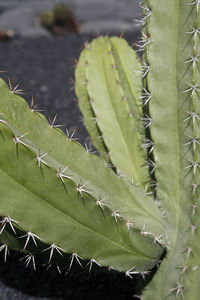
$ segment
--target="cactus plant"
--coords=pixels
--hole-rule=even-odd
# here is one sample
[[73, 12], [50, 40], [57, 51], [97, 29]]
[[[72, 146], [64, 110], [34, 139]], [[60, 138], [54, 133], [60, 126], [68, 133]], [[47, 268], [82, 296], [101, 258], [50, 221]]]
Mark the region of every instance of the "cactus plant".
[[158, 267], [156, 274], [143, 293], [142, 299], [199, 299], [199, 207], [199, 131], [200, 109], [199, 105], [200, 89], [199, 85], [200, 61], [200, 0], [171, 0], [167, 1], [155, 0], [146, 0], [143, 7], [144, 13], [142, 38], [136, 47], [143, 52], [141, 62], [137, 55], [122, 38], [99, 37], [90, 44], [86, 43], [76, 69], [76, 92], [79, 99], [80, 108], [85, 118], [85, 123], [94, 145], [98, 151], [98, 155], [93, 154], [88, 147], [85, 149], [70, 136], [66, 136], [55, 124], [55, 118], [50, 125], [32, 104], [30, 109], [25, 101], [17, 94], [21, 92], [17, 87], [8, 87], [4, 81], [0, 80], [0, 183], [0, 210], [1, 220], [0, 239], [2, 243], [0, 250], [5, 251], [5, 259], [9, 247], [25, 253], [25, 263], [35, 265], [35, 259], [37, 255], [46, 257], [47, 263], [68, 264], [69, 270], [73, 263], [81, 264], [85, 258], [91, 271], [93, 264], [112, 268], [131, 277], [135, 274], [140, 274], [144, 277], [154, 266]]

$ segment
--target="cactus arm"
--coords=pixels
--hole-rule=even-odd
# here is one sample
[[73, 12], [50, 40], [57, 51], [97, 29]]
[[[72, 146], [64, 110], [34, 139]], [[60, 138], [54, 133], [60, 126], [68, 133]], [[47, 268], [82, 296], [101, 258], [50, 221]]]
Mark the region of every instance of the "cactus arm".
[[[137, 265], [137, 270], [141, 271], [150, 267], [155, 264], [161, 254], [162, 249], [159, 245], [153, 244], [150, 238], [146, 240], [145, 244], [148, 249], [144, 249], [144, 238], [137, 231], [133, 230], [128, 231], [125, 223], [118, 220], [117, 227], [113, 218], [109, 210], [105, 208], [103, 213], [100, 209], [88, 194], [84, 194], [82, 199], [76, 190], [76, 185], [67, 178], [64, 182], [66, 189], [63, 188], [63, 184], [57, 175], [57, 171], [52, 167], [48, 167], [44, 165], [39, 168], [33, 151], [22, 144], [18, 144], [18, 150], [17, 155], [14, 144], [12, 131], [1, 125], [1, 129], [4, 139], [0, 146], [1, 151], [0, 158], [0, 180], [1, 184], [0, 195], [0, 214], [4, 220], [5, 215], [15, 221], [11, 222], [16, 228], [24, 231], [34, 233], [38, 238], [38, 240], [48, 245], [55, 245], [63, 250], [63, 253], [76, 253], [83, 258], [88, 259], [93, 259], [103, 266], [112, 266], [120, 271], [126, 271]], [[41, 252], [41, 249], [35, 248], [33, 253]], [[6, 242], [13, 247], [13, 241], [4, 241]]]
[[[127, 61], [120, 56], [129, 56], [129, 61], [138, 70], [139, 64], [133, 51], [123, 40], [105, 38], [101, 37], [93, 41], [88, 49], [87, 60], [87, 64], [85, 68], [87, 87], [88, 94], [91, 100], [92, 108], [96, 116], [97, 123], [103, 135], [104, 141], [108, 149], [111, 160], [120, 175], [125, 177], [129, 182], [133, 181], [144, 188], [149, 179], [148, 174], [148, 169], [146, 165], [145, 152], [141, 147], [142, 141], [140, 130], [136, 124], [136, 119], [137, 121], [142, 110], [138, 108], [138, 100], [139, 86], [141, 86], [141, 78], [130, 74], [130, 70], [126, 65]], [[118, 44], [124, 49], [124, 53], [119, 56], [118, 51]], [[130, 81], [136, 84], [136, 89], [130, 87]], [[124, 83], [126, 78], [128, 84]]]
[[195, 118], [191, 121], [191, 114], [194, 110], [192, 96], [196, 94], [196, 90], [193, 91], [190, 86], [193, 82], [193, 64], [189, 65], [185, 62], [189, 59], [189, 55], [193, 53], [195, 47], [193, 34], [188, 32], [195, 28], [196, 12], [196, 2], [190, 5], [188, 0], [178, 1], [160, 1], [150, 0], [145, 2], [147, 3], [151, 14], [147, 24], [146, 33], [148, 40], [148, 44], [146, 52], [150, 69], [147, 79], [148, 88], [151, 95], [151, 100], [149, 104], [149, 108], [152, 120], [151, 133], [153, 139], [155, 143], [154, 152], [154, 160], [156, 164], [155, 174], [158, 185], [157, 190], [157, 197], [161, 201], [161, 205], [165, 212], [166, 218], [169, 225], [169, 238], [171, 242], [169, 245], [169, 250], [158, 272], [145, 293], [144, 299], [183, 299], [185, 290], [189, 287], [186, 283], [185, 278], [191, 276], [185, 271], [184, 266], [188, 266], [191, 255], [190, 250], [190, 246], [194, 229], [192, 221], [192, 201], [194, 190], [194, 173], [197, 173], [192, 163], [195, 159], [192, 147], [188, 143], [188, 139], [193, 138], [193, 121], [196, 122]]
[[99, 129], [96, 121], [96, 117], [92, 109], [90, 102], [89, 96], [87, 92], [86, 78], [85, 73], [85, 66], [87, 62], [86, 60], [87, 50], [88, 49], [84, 49], [81, 53], [78, 64], [75, 71], [76, 84], [75, 89], [79, 102], [79, 107], [84, 117], [84, 123], [89, 133], [92, 138], [92, 141], [94, 145], [99, 152], [102, 158], [103, 157], [106, 161], [108, 157], [107, 153], [107, 149], [102, 138], [102, 134]]
[[133, 222], [135, 226], [141, 230], [145, 225], [147, 230], [154, 235], [161, 234], [165, 235], [165, 226], [161, 214], [154, 201], [151, 197], [145, 196], [143, 191], [136, 187], [132, 186], [125, 182], [120, 180], [112, 171], [106, 168], [101, 160], [97, 156], [87, 153], [81, 145], [75, 142], [68, 140], [64, 134], [56, 128], [52, 128], [43, 117], [38, 114], [31, 111], [25, 101], [20, 97], [14, 94], [10, 91], [5, 83], [1, 81], [1, 92], [0, 106], [1, 118], [12, 131], [16, 137], [23, 137], [22, 139], [35, 154], [36, 158], [45, 154], [44, 161], [55, 168], [58, 172], [67, 167], [67, 174], [76, 185], [78, 190], [83, 189], [97, 201], [101, 198], [105, 199], [106, 206], [113, 211], [120, 211], [120, 216], [129, 221]]

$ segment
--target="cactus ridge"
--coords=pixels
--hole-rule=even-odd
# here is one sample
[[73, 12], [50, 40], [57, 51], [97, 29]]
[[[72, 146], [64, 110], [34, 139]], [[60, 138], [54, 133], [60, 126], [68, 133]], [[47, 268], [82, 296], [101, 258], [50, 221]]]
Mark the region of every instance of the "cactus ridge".
[[[102, 134], [99, 128], [97, 123], [97, 119], [90, 103], [93, 100], [89, 98], [89, 96], [87, 92], [87, 87], [85, 83], [86, 81], [85, 71], [85, 67], [87, 63], [86, 58], [87, 51], [83, 50], [81, 53], [80, 59], [78, 65], [78, 67], [76, 67], [76, 77], [81, 79], [77, 81], [75, 88], [79, 103], [79, 106], [84, 116], [84, 124], [86, 127], [92, 139], [93, 144], [96, 148], [101, 156], [104, 160], [109, 162], [108, 151], [104, 142], [102, 138]], [[85, 42], [85, 49], [87, 48], [89, 44]]]

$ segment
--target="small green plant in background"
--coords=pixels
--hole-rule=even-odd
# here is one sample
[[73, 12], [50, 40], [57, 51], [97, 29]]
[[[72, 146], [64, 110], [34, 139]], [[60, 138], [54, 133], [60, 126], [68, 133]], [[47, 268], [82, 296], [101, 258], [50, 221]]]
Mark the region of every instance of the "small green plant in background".
[[1, 220], [0, 239], [2, 243], [1, 250], [7, 255], [9, 247], [26, 254], [24, 258], [26, 265], [32, 264], [35, 268], [37, 256], [45, 256], [48, 264], [65, 265], [69, 270], [74, 263], [82, 265], [86, 259], [89, 270], [95, 265], [107, 267], [122, 272], [129, 277], [138, 274], [144, 277], [157, 265], [158, 271], [143, 292], [142, 299], [180, 299], [199, 300], [200, 253], [199, 214], [200, 156], [199, 152], [200, 134], [200, 0], [148, 0], [143, 3], [144, 16], [142, 38], [136, 47], [144, 53], [141, 60], [122, 38], [99, 37], [90, 44], [86, 43], [76, 69], [76, 91], [86, 126], [99, 155], [93, 154], [87, 145], [86, 150], [67, 132], [67, 136], [59, 129], [55, 119], [51, 124], [38, 112], [33, 103], [29, 109], [27, 103], [17, 94], [21, 91], [12, 86], [8, 87], [4, 81], [0, 80], [0, 210]]
[[54, 34], [61, 34], [69, 32], [74, 33], [78, 33], [79, 31], [79, 25], [78, 25], [74, 16], [68, 6], [62, 3], [60, 3], [55, 6], [53, 10], [48, 10], [41, 14], [40, 18], [40, 22], [42, 26], [46, 28]]

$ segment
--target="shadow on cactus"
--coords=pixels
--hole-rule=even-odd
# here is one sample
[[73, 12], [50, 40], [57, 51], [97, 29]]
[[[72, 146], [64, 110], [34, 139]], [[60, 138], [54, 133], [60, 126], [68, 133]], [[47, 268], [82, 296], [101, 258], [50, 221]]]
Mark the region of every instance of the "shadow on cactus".
[[99, 37], [90, 44], [86, 43], [75, 72], [76, 82], [76, 91], [86, 126], [99, 155], [92, 153], [90, 147], [83, 147], [59, 129], [55, 119], [50, 125], [32, 104], [31, 109], [18, 94], [17, 87], [8, 87], [4, 81], [0, 80], [0, 183], [1, 247], [6, 259], [8, 247], [25, 253], [25, 263], [35, 265], [36, 255], [45, 256], [47, 264], [62, 263], [69, 271], [75, 262], [82, 265], [86, 259], [89, 271], [95, 265], [102, 266], [122, 272], [129, 277], [139, 274], [144, 278], [155, 265], [159, 267], [154, 277], [143, 292], [143, 299], [199, 299], [199, 285], [198, 281], [200, 269], [199, 240], [199, 184], [200, 88], [199, 84], [200, 62], [200, 4], [198, 0], [192, 2], [175, 0], [162, 3], [156, 0], [145, 1], [142, 39], [137, 45], [138, 50], [144, 52], [141, 61], [125, 40], [118, 38]]

